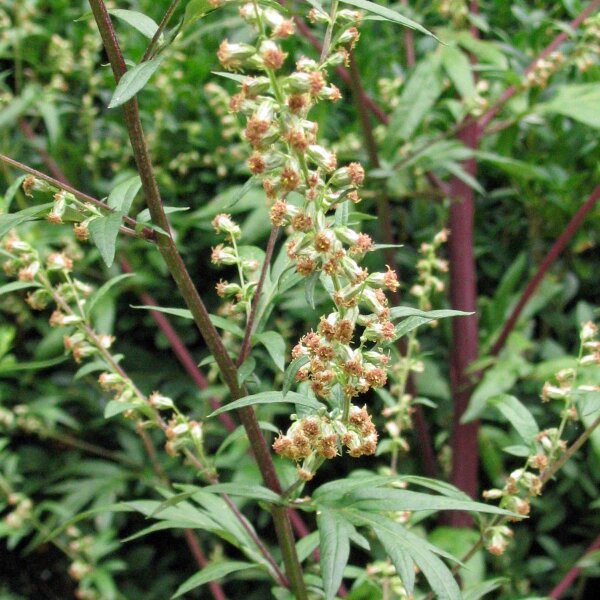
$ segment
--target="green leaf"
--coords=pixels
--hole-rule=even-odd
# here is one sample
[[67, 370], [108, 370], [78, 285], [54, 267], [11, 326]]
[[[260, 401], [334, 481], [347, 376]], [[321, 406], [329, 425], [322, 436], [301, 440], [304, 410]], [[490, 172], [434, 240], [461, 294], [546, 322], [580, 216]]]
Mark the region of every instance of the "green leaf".
[[463, 600], [479, 600], [505, 584], [510, 583], [510, 578], [506, 577], [500, 577], [478, 583], [470, 587], [463, 592]]
[[2, 207], [3, 211], [8, 211], [11, 203], [15, 196], [18, 190], [21, 188], [22, 184], [26, 177], [26, 175], [22, 175], [17, 177], [7, 189], [3, 196], [3, 205]]
[[4, 285], [0, 287], [0, 296], [6, 294], [21, 290], [26, 289], [33, 287], [41, 287], [41, 284], [34, 282], [26, 282], [16, 281]]
[[341, 0], [342, 2], [362, 9], [382, 17], [387, 20], [421, 32], [427, 35], [436, 38], [433, 34], [421, 25], [413, 20], [405, 17], [396, 11], [367, 0]]
[[237, 376], [238, 374], [238, 385], [242, 386], [247, 379], [254, 373], [256, 366], [256, 361], [254, 357], [250, 356], [238, 367]]
[[212, 74], [228, 79], [235, 81], [235, 82], [243, 84], [248, 78], [248, 76], [242, 75], [235, 73], [224, 72], [216, 71], [212, 71]]
[[193, 320], [192, 312], [187, 309], [177, 308], [170, 308], [148, 305], [130, 305], [131, 308], [140, 309], [144, 309], [163, 313], [187, 319]]
[[466, 54], [454, 46], [445, 46], [442, 50], [442, 64], [454, 86], [463, 99], [467, 100], [475, 97], [476, 93], [474, 77], [473, 76], [471, 62]]
[[548, 175], [543, 169], [538, 166], [510, 157], [503, 156], [495, 153], [477, 150], [475, 154], [478, 160], [490, 163], [509, 174], [526, 180], [533, 179], [548, 179]]
[[187, 5], [186, 8], [182, 25], [182, 29], [184, 29], [201, 19], [209, 13], [214, 11], [215, 7], [211, 5], [210, 0], [190, 0]]
[[428, 114], [443, 90], [442, 81], [438, 60], [427, 58], [420, 61], [404, 87], [398, 100], [398, 104], [391, 116], [389, 135], [395, 142], [400, 142], [410, 138], [424, 118]]
[[414, 564], [409, 552], [404, 549], [397, 541], [396, 536], [392, 536], [385, 529], [376, 527], [374, 531], [395, 568], [398, 575], [401, 579], [404, 587], [408, 595], [412, 596], [414, 588], [415, 576]]
[[505, 55], [496, 46], [493, 42], [485, 41], [475, 38], [468, 32], [462, 32], [457, 37], [458, 43], [464, 48], [476, 56], [483, 62], [490, 64], [502, 70], [508, 69], [508, 61]]
[[539, 428], [533, 416], [527, 408], [514, 396], [507, 394], [500, 394], [489, 399], [488, 403], [498, 409], [514, 428], [527, 445], [532, 445], [536, 436], [539, 432]]
[[75, 380], [80, 379], [92, 373], [100, 371], [107, 371], [108, 367], [107, 363], [102, 360], [99, 360], [87, 363], [78, 369], [73, 378]]
[[105, 283], [89, 297], [86, 303], [86, 313], [91, 314], [97, 303], [117, 284], [124, 280], [135, 276], [135, 273], [125, 273], [114, 277]]
[[107, 403], [104, 412], [104, 418], [107, 419], [120, 414], [126, 411], [132, 409], [140, 407], [138, 404], [124, 402], [112, 400]]
[[45, 360], [18, 363], [0, 363], [0, 375], [5, 377], [18, 376], [17, 374], [23, 371], [38, 370], [49, 368], [66, 361], [69, 358], [66, 356], [62, 356]]
[[157, 23], [150, 17], [140, 12], [126, 9], [109, 9], [109, 13], [133, 27], [149, 39], [152, 39], [158, 29]]
[[322, 404], [315, 400], [294, 392], [288, 392], [284, 399], [282, 392], [264, 392], [247, 396], [223, 406], [209, 414], [207, 418], [213, 417], [225, 412], [253, 405], [260, 404], [290, 403], [294, 403], [301, 406], [305, 406], [316, 410], [322, 408]]
[[108, 107], [109, 108], [114, 108], [123, 104], [129, 100], [139, 92], [147, 83], [151, 77], [161, 64], [163, 58], [155, 58], [137, 65], [125, 73], [118, 83]]
[[[143, 223], [147, 226], [150, 226], [150, 224], [146, 225], [146, 223], [150, 222], [151, 218], [149, 209], [144, 209], [136, 216], [136, 220], [139, 223]], [[164, 206], [163, 209], [165, 214], [169, 214], [179, 212], [186, 211], [190, 209], [190, 207]]]
[[203, 491], [213, 493], [224, 494], [249, 498], [256, 500], [262, 500], [269, 503], [275, 504], [279, 504], [283, 501], [278, 494], [263, 486], [257, 485], [238, 483], [222, 483], [203, 487]]
[[450, 570], [433, 552], [439, 550], [424, 540], [388, 518], [383, 516], [371, 513], [361, 513], [357, 511], [351, 511], [355, 519], [365, 525], [371, 526], [378, 537], [383, 536], [388, 540], [392, 540], [410, 555], [412, 559], [423, 573], [436, 596], [437, 600], [461, 600], [461, 593], [456, 581]]
[[600, 112], [598, 108], [600, 105], [600, 83], [591, 83], [564, 85], [559, 86], [556, 96], [548, 102], [541, 104], [536, 107], [537, 111], [543, 113], [555, 113], [574, 119], [592, 127], [600, 129]]
[[208, 565], [200, 571], [185, 581], [171, 598], [177, 598], [194, 589], [209, 582], [222, 578], [232, 573], [252, 568], [257, 566], [251, 563], [238, 561], [226, 561]]
[[245, 183], [239, 191], [239, 193], [234, 196], [231, 201], [227, 208], [230, 209], [238, 203], [251, 189], [255, 182], [255, 179], [252, 175]]
[[116, 246], [116, 241], [122, 221], [122, 215], [119, 213], [112, 213], [105, 216], [94, 219], [89, 223], [89, 231], [91, 239], [98, 249], [107, 267], [110, 267], [114, 261]]
[[40, 205], [32, 206], [15, 213], [1, 214], [0, 217], [0, 239], [6, 235], [11, 230], [26, 222], [42, 218], [50, 209], [53, 205], [53, 203], [47, 203]]
[[354, 490], [350, 493], [337, 499], [335, 503], [343, 507], [350, 507], [366, 511], [408, 511], [433, 510], [438, 511], [455, 510], [509, 516], [513, 514], [494, 505], [442, 496], [429, 494], [403, 489], [384, 487], [363, 487]]
[[286, 346], [285, 341], [279, 333], [272, 331], [268, 331], [254, 336], [258, 343], [264, 345], [277, 368], [283, 372], [285, 368], [285, 354]]
[[115, 210], [124, 214], [128, 214], [132, 203], [141, 186], [141, 180], [138, 174], [132, 177], [131, 177], [115, 186], [108, 196], [107, 201], [108, 206]]
[[210, 319], [213, 325], [218, 328], [227, 331], [232, 334], [242, 339], [244, 338], [244, 331], [235, 323], [225, 318], [215, 315], [211, 314]]
[[285, 397], [295, 382], [296, 376], [298, 372], [303, 366], [309, 362], [309, 356], [300, 356], [292, 361], [285, 372], [283, 385], [282, 390], [283, 397]]
[[315, 287], [317, 282], [319, 278], [319, 272], [314, 272], [306, 279], [305, 290], [305, 298], [307, 302], [312, 309], [315, 309], [315, 302], [314, 297]]
[[348, 561], [350, 548], [350, 536], [355, 527], [345, 519], [338, 511], [324, 509], [319, 511], [317, 521], [320, 539], [320, 564], [326, 600], [333, 600], [341, 584], [344, 570]]
[[423, 311], [419, 309], [410, 307], [404, 307], [393, 307], [390, 311], [390, 319], [393, 320], [397, 318], [416, 316], [423, 317], [432, 320], [437, 320], [445, 318], [463, 316], [468, 316], [474, 314], [473, 312], [469, 312], [447, 309], [441, 310]]

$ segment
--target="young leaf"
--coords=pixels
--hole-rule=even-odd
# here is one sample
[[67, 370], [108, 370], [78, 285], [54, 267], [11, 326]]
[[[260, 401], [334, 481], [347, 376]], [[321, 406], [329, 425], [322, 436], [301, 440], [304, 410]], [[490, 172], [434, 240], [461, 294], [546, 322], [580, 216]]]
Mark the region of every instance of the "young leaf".
[[367, 0], [341, 0], [342, 2], [362, 9], [382, 17], [386, 20], [403, 25], [411, 29], [417, 30], [429, 36], [435, 37], [431, 32], [418, 23], [406, 17], [395, 11]]
[[86, 313], [91, 314], [96, 304], [117, 284], [124, 280], [135, 276], [135, 273], [124, 273], [112, 278], [106, 282], [90, 296], [86, 303]]
[[320, 539], [320, 558], [321, 570], [326, 600], [333, 600], [341, 584], [344, 570], [348, 561], [350, 548], [350, 535], [354, 530], [354, 526], [350, 523], [337, 511], [325, 509], [320, 511], [317, 520]]
[[295, 381], [296, 375], [300, 369], [302, 367], [309, 362], [309, 356], [300, 356], [292, 361], [285, 372], [283, 385], [282, 392], [284, 398], [291, 388]]
[[128, 214], [132, 203], [141, 186], [141, 180], [138, 174], [132, 177], [131, 177], [115, 186], [108, 196], [107, 201], [108, 206], [121, 213]]
[[122, 105], [138, 93], [146, 84], [162, 62], [162, 58], [155, 58], [137, 65], [125, 73], [119, 82], [115, 90], [112, 98], [107, 108], [113, 108]]
[[539, 432], [539, 428], [533, 416], [527, 408], [514, 396], [507, 394], [500, 394], [489, 399], [488, 403], [498, 409], [514, 428], [527, 445], [531, 445], [535, 437]]
[[285, 350], [286, 346], [285, 341], [279, 333], [273, 331], [269, 331], [254, 336], [257, 342], [262, 344], [267, 350], [270, 356], [278, 369], [284, 372], [285, 366]]
[[157, 23], [150, 17], [140, 12], [126, 9], [109, 9], [109, 13], [133, 27], [149, 39], [152, 39], [158, 28]]
[[89, 231], [91, 239], [98, 249], [107, 267], [110, 267], [114, 261], [116, 245], [116, 241], [122, 221], [122, 215], [119, 213], [112, 213], [92, 220], [89, 225]]
[[317, 401], [297, 393], [289, 391], [285, 398], [281, 392], [264, 392], [262, 393], [247, 396], [223, 406], [209, 414], [207, 418], [213, 417], [225, 412], [248, 406], [259, 404], [290, 403], [294, 403], [301, 406], [305, 406], [314, 409], [320, 409], [323, 405]]
[[207, 583], [221, 578], [232, 573], [255, 567], [256, 565], [247, 562], [235, 561], [226, 561], [208, 565], [187, 580], [180, 586], [172, 597], [173, 599], [177, 598], [190, 591], [198, 587]]
[[107, 403], [104, 412], [104, 418], [107, 419], [120, 414], [128, 410], [133, 409], [139, 407], [136, 404], [112, 400]]

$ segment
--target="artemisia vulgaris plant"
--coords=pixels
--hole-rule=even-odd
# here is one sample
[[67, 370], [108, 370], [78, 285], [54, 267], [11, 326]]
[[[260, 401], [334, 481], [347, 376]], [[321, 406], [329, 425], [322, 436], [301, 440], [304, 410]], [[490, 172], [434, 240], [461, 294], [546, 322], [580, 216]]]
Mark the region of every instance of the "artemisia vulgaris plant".
[[[63, 352], [57, 362], [35, 361], [22, 370], [51, 368], [67, 357], [78, 366], [73, 385], [61, 376], [30, 384], [43, 401], [27, 395], [0, 407], [1, 448], [9, 450], [0, 462], [3, 520], [0, 533], [11, 549], [29, 539], [29, 549], [51, 543], [61, 555], [76, 597], [83, 599], [198, 597], [298, 598], [444, 598], [479, 597], [504, 585], [501, 579], [474, 581], [459, 567], [485, 548], [493, 555], [505, 555], [514, 530], [507, 523], [526, 518], [552, 477], [595, 431], [598, 384], [587, 368], [600, 363], [600, 345], [593, 322], [582, 325], [580, 354], [543, 386], [542, 400], [562, 403], [559, 411], [548, 410], [541, 428], [531, 412], [511, 394], [488, 394], [486, 418], [501, 415], [512, 424], [519, 441], [509, 449], [525, 462], [483, 496], [500, 504], [477, 501], [443, 480], [416, 476], [409, 441], [417, 424], [419, 444], [432, 444], [415, 418], [424, 403], [414, 378], [428, 379], [433, 346], [417, 338], [420, 325], [440, 332], [448, 317], [465, 318], [473, 313], [442, 309], [446, 275], [445, 243], [453, 239], [444, 215], [428, 225], [416, 252], [377, 237], [371, 200], [376, 200], [380, 219], [405, 164], [414, 160], [409, 142], [381, 161], [374, 145], [409, 125], [400, 119], [374, 132], [362, 114], [370, 166], [363, 160], [355, 131], [335, 131], [336, 115], [348, 110], [340, 74], [350, 80], [360, 110], [382, 111], [362, 90], [355, 59], [370, 49], [360, 30], [367, 19], [397, 23], [423, 36], [429, 69], [443, 64], [460, 94], [469, 87], [472, 59], [453, 48], [440, 50], [436, 38], [418, 23], [384, 5], [364, 0], [296, 3], [261, 0], [172, 0], [159, 24], [143, 13], [99, 0], [89, 0], [91, 11], [77, 23], [85, 30], [77, 51], [57, 34], [49, 41], [49, 58], [65, 71], [50, 78], [46, 90], [66, 94], [73, 72], [87, 77], [79, 123], [90, 152], [83, 162], [110, 193], [102, 201], [72, 186], [52, 155], [36, 148], [47, 174], [1, 154], [1, 165], [25, 172], [6, 191], [4, 209], [16, 198], [23, 210], [0, 215], [3, 267], [7, 280], [0, 293], [19, 299], [13, 320]], [[120, 305], [116, 317], [106, 300], [131, 276], [131, 263], [159, 288], [176, 284], [167, 297], [188, 307], [160, 306], [136, 276], [137, 309], [149, 309], [162, 332], [157, 341], [166, 357], [166, 341], [201, 393], [180, 382], [161, 355], [154, 374], [148, 347], [137, 357], [135, 337], [114, 335], [140, 314]], [[188, 46], [214, 12], [223, 21], [209, 26], [223, 35], [210, 51], [210, 83], [194, 86], [192, 96], [218, 128], [188, 116], [176, 97]], [[70, 457], [81, 451], [97, 458], [72, 468], [68, 458], [45, 495], [45, 480], [28, 482], [19, 449], [23, 439], [52, 444]], [[590, 19], [568, 62], [556, 49], [538, 61], [518, 89], [544, 88], [566, 63], [590, 69], [597, 49], [597, 20]], [[475, 525], [466, 544], [440, 543], [423, 522], [441, 511], [471, 512]], [[11, 4], [11, 11], [0, 10], [0, 22], [18, 25], [7, 39], [14, 53], [16, 91], [24, 85], [22, 32], [35, 35], [30, 7]], [[194, 205], [189, 221], [166, 216], [181, 209], [162, 202], [181, 184], [195, 199], [194, 174], [224, 191], [206, 206]], [[490, 83], [481, 79], [469, 99], [446, 98], [445, 109], [462, 119], [486, 118]], [[433, 12], [456, 28], [439, 30], [466, 46], [458, 31], [471, 16], [465, 2], [442, 2]], [[117, 23], [131, 27], [148, 39], [135, 67], [122, 52]], [[379, 82], [387, 108], [406, 111], [401, 76]], [[20, 372], [15, 356], [4, 358], [14, 334], [0, 329], [0, 372]], [[152, 550], [143, 545], [126, 560], [128, 545], [167, 529], [175, 535]], [[24, 109], [12, 109], [28, 139], [36, 138], [26, 114], [36, 90], [24, 94]], [[191, 320], [203, 340], [196, 348], [194, 331], [177, 333], [165, 315]], [[153, 86], [160, 100], [151, 120], [137, 103]], [[158, 574], [188, 555], [193, 557], [196, 573]], [[134, 585], [126, 580], [136, 560], [145, 560], [150, 577]], [[122, 111], [130, 148], [120, 143], [123, 128], [103, 113], [105, 105]], [[448, 465], [448, 432], [440, 431], [436, 448], [442, 471]], [[414, 280], [401, 283], [396, 258], [415, 267]], [[75, 411], [55, 402], [62, 389], [79, 400]], [[148, 528], [124, 518], [121, 513], [138, 513], [153, 521]], [[258, 229], [271, 231], [265, 249], [254, 246]], [[106, 91], [114, 87], [101, 63], [107, 60], [117, 85], [109, 102]], [[424, 77], [438, 95], [451, 84]], [[228, 178], [246, 177], [246, 184], [225, 190]], [[453, 67], [453, 59], [470, 72], [468, 82]], [[50, 130], [55, 116], [47, 108], [40, 111]], [[448, 172], [476, 186], [459, 167]], [[105, 482], [117, 472], [128, 474], [111, 486]], [[171, 549], [182, 533], [187, 550]], [[67, 500], [63, 507], [51, 497], [63, 491]], [[97, 426], [99, 403], [108, 422]], [[307, 36], [319, 50], [309, 50], [300, 36]], [[200, 274], [210, 263], [215, 277]], [[99, 427], [99, 442], [86, 434]], [[99, 257], [108, 269], [99, 277]], [[584, 433], [572, 434], [581, 419]], [[470, 53], [483, 48], [471, 40]], [[115, 258], [126, 273], [116, 274]]]

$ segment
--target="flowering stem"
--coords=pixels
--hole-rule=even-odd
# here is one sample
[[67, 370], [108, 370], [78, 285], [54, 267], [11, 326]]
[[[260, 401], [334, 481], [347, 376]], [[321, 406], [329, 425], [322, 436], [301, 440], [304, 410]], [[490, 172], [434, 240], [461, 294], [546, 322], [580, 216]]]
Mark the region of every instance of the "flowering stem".
[[[218, 366], [234, 401], [246, 395], [246, 389], [238, 384], [237, 369], [210, 319], [209, 314], [170, 235], [159, 233], [157, 237], [158, 247], [178, 288], [193, 316], [194, 320]], [[169, 223], [165, 213], [141, 123], [136, 97], [124, 104], [125, 121], [153, 223], [169, 232]], [[294, 537], [286, 509], [282, 507], [272, 507], [272, 515], [288, 577], [293, 591], [300, 600], [307, 598], [301, 566], [296, 551]], [[281, 493], [281, 487], [268, 446], [258, 424], [253, 407], [246, 407], [237, 411], [251, 444], [256, 459], [266, 485], [277, 493]], [[88, 0], [100, 32], [116, 81], [120, 80], [127, 69], [111, 20], [103, 0]]]
[[320, 61], [322, 64], [329, 52], [329, 49], [331, 44], [333, 29], [335, 23], [339, 0], [332, 0], [331, 5], [328, 25], [326, 31], [320, 57]]
[[[55, 179], [31, 167], [2, 154], [0, 154], [0, 161], [32, 175], [37, 178], [43, 180], [56, 187], [72, 194], [77, 198], [96, 207], [109, 212], [114, 212], [114, 210], [103, 202], [78, 190], [61, 180]], [[147, 228], [143, 230], [139, 234], [135, 231], [126, 227], [121, 227], [121, 233], [135, 237], [141, 237], [149, 241], [153, 240], [155, 235], [153, 231]], [[128, 224], [135, 229], [138, 225], [137, 220], [124, 215], [123, 220]]]

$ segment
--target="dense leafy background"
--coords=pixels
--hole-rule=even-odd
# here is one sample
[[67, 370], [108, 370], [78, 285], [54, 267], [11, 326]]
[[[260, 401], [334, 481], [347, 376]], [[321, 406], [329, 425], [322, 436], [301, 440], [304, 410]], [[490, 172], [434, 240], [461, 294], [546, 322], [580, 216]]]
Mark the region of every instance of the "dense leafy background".
[[[556, 237], [599, 180], [600, 68], [597, 62], [583, 73], [574, 61], [586, 40], [579, 32], [560, 47], [567, 60], [545, 87], [520, 92], [503, 110], [482, 144], [477, 183], [476, 252], [478, 270], [481, 346], [485, 355], [510, 307]], [[24, 305], [21, 294], [0, 295], [0, 402], [8, 409], [21, 404], [44, 425], [40, 433], [8, 428], [1, 439], [0, 470], [11, 485], [36, 499], [37, 517], [50, 529], [81, 511], [131, 499], [156, 497], [154, 476], [140, 442], [127, 421], [103, 418], [104, 399], [91, 375], [72, 380], [77, 368], [63, 358], [62, 335]], [[74, 185], [101, 198], [135, 173], [120, 109], [107, 109], [115, 87], [86, 2], [7, 0], [0, 9], [0, 151], [44, 171], [39, 148], [51, 154]], [[225, 9], [198, 22], [180, 37], [141, 94], [142, 115], [166, 205], [190, 208], [171, 215], [185, 260], [214, 313], [219, 309], [213, 285], [225, 274], [210, 266], [210, 246], [217, 242], [209, 219], [226, 208], [242, 223], [243, 243], [264, 247], [270, 228], [262, 192], [253, 188], [231, 207], [248, 175], [243, 162], [247, 152], [237, 135], [240, 126], [225, 108], [234, 83], [211, 73], [219, 69], [215, 54], [223, 37], [242, 42], [247, 34], [234, 9]], [[402, 29], [384, 21], [366, 21], [356, 56], [364, 87], [391, 114], [391, 127], [375, 127], [382, 167], [371, 175], [364, 195], [372, 213], [376, 196], [385, 190], [392, 204], [394, 230], [403, 248], [396, 252], [406, 290], [411, 286], [418, 247], [445, 224], [448, 206], [429, 185], [425, 170], [447, 178], [467, 155], [458, 142], [441, 140], [410, 161], [411, 151], [447, 131], [462, 117], [464, 104], [476, 101], [471, 72], [454, 46], [441, 46], [431, 37], [416, 35], [417, 68], [406, 69]], [[595, 208], [541, 286], [505, 350], [476, 393], [483, 398], [506, 390], [522, 398], [543, 425], [557, 421], [550, 408], [538, 402], [540, 385], [576, 352], [578, 324], [598, 314], [598, 212]], [[470, 578], [509, 576], [500, 593], [505, 599], [544, 595], [573, 564], [600, 529], [599, 512], [591, 510], [600, 482], [600, 441], [598, 437], [564, 469], [558, 481], [535, 505], [531, 521], [516, 528], [516, 541], [504, 558], [490, 560], [479, 554]], [[136, 293], [148, 289], [163, 306], [174, 306], [173, 285], [157, 252], [143, 242], [120, 239], [116, 256], [127, 259], [136, 273], [103, 298], [95, 319], [98, 329], [116, 334], [126, 368], [147, 393], [158, 387], [199, 418], [207, 413], [206, 397], [225, 395], [212, 366], [204, 367], [212, 386], [201, 394], [186, 377], [148, 313], [129, 306], [143, 304]], [[141, 515], [133, 513], [101, 513], [77, 525], [93, 535], [102, 598], [165, 598], [196, 570], [179, 531], [167, 530], [126, 543], [118, 542], [148, 525]], [[520, 81], [523, 68], [586, 3], [571, 0], [559, 2], [490, 0], [481, 4], [480, 25], [484, 42], [475, 49], [477, 74], [490, 85], [483, 95], [490, 103], [506, 86]], [[0, 527], [3, 538], [0, 598], [67, 598], [73, 592], [65, 558], [31, 531], [16, 537]], [[427, 375], [418, 379], [419, 393], [437, 405], [426, 409], [443, 475], [447, 475], [449, 429], [452, 411], [446, 362], [452, 349], [447, 322], [420, 334]], [[368, 161], [351, 92], [340, 82], [346, 100], [335, 107], [317, 107], [313, 116], [341, 159]], [[501, 451], [515, 439], [496, 411], [486, 408], [481, 434], [482, 488], [497, 484], [520, 461]], [[290, 346], [326, 311], [308, 309], [301, 287], [284, 294], [270, 320]], [[466, 33], [467, 22], [451, 21], [440, 5], [453, 3], [411, 1], [408, 14], [448, 41]], [[219, 454], [217, 464], [228, 481], [257, 481], [257, 472], [242, 435]], [[76, 270], [94, 286], [121, 272], [118, 260], [108, 271], [93, 246], [84, 247]], [[22, 235], [42, 248], [72, 243], [69, 229], [36, 222], [21, 226]], [[472, 540], [472, 532], [455, 533], [429, 519], [414, 526], [431, 532], [431, 541], [459, 556]], [[319, 484], [363, 468], [376, 472], [389, 462], [384, 454], [379, 459], [336, 460], [319, 471]], [[370, 555], [354, 545], [349, 560], [357, 569], [347, 574], [360, 580], [351, 593], [352, 599], [380, 597], [381, 591], [363, 574]], [[270, 585], [243, 571], [223, 585], [230, 597], [265, 598]], [[279, 389], [283, 378], [262, 347], [257, 345], [254, 389]], [[148, 39], [122, 21], [115, 20], [125, 54], [135, 63], [141, 58]], [[177, 330], [198, 360], [208, 355], [196, 330], [185, 321], [174, 319]], [[247, 514], [271, 546], [275, 541], [267, 518], [254, 503], [241, 500]], [[118, 7], [139, 10], [159, 21], [167, 2], [118, 2]], [[285, 428], [288, 408], [259, 407], [259, 418]], [[66, 434], [108, 450], [108, 456], [95, 456], [60, 440]], [[226, 434], [216, 420], [208, 422], [207, 445], [215, 452]], [[5, 196], [3, 210], [13, 212], [33, 202], [18, 191]], [[422, 473], [416, 447], [402, 459], [401, 473]], [[179, 483], [194, 481], [176, 460], [164, 459], [164, 465]], [[298, 36], [285, 46], [293, 57], [316, 52]], [[205, 532], [198, 533], [206, 549], [217, 557], [225, 547]], [[15, 183], [19, 174], [3, 165], [0, 174], [2, 191]], [[278, 462], [284, 481], [293, 481], [293, 466]], [[31, 141], [18, 125], [25, 118], [36, 135]], [[373, 559], [383, 559], [386, 550], [374, 543]], [[376, 222], [365, 222], [365, 229], [380, 238]], [[138, 194], [131, 215], [145, 208]], [[234, 560], [244, 557], [227, 546], [226, 555]], [[598, 577], [600, 570], [592, 564], [585, 573]], [[381, 398], [369, 399], [377, 414]], [[591, 86], [588, 96], [575, 86]], [[189, 597], [206, 597], [204, 588]], [[439, 296], [436, 309], [448, 304]]]

